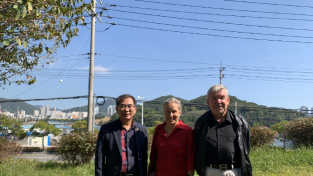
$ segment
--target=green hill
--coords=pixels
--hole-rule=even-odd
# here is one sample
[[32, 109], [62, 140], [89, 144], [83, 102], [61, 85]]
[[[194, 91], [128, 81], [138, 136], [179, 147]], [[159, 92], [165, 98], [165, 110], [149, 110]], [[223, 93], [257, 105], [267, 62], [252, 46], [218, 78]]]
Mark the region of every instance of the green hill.
[[[34, 114], [34, 110], [39, 110], [38, 108], [34, 107], [34, 106], [24, 102], [8, 102], [4, 103], [0, 103], [1, 107], [2, 112], [3, 111], [7, 111], [12, 113], [16, 113], [17, 112], [17, 108], [19, 107], [19, 111], [24, 110], [26, 114], [32, 115]], [[4, 98], [0, 98], [0, 100], [7, 100]]]
[[[228, 107], [230, 110], [235, 111], [235, 102], [237, 102], [237, 113], [245, 117], [250, 125], [252, 126], [257, 123], [263, 126], [269, 126], [283, 120], [290, 120], [301, 117], [305, 117], [305, 114], [292, 110], [280, 108], [263, 106], [252, 102], [248, 102], [244, 100], [241, 100], [234, 96], [230, 96], [230, 103]], [[209, 110], [206, 100], [208, 96], [204, 95], [189, 101], [178, 97], [174, 97], [181, 101], [183, 106], [183, 110], [182, 114], [180, 118], [187, 124], [193, 127], [196, 119]], [[147, 126], [153, 126], [153, 122], [150, 120], [159, 121], [164, 121], [163, 114], [163, 104], [165, 100], [169, 98], [175, 96], [169, 95], [167, 96], [163, 96], [150, 101], [145, 102], [144, 105], [144, 121]], [[134, 118], [141, 121], [141, 106], [137, 106], [137, 112]]]

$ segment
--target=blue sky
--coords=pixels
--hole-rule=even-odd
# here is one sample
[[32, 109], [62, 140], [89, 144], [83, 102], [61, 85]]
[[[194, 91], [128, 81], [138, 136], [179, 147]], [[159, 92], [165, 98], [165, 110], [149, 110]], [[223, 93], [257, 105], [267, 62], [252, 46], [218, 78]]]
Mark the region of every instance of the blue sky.
[[[202, 1], [170, 0], [172, 1], [158, 0], [152, 1], [157, 3], [130, 0], [126, 1], [107, 0], [102, 3], [118, 5], [116, 8], [98, 4], [97, 7], [106, 7], [110, 10], [103, 12], [102, 22], [117, 23], [104, 32], [96, 32], [95, 52], [102, 55], [95, 55], [95, 62], [96, 78], [94, 82], [94, 91], [97, 95], [115, 97], [121, 94], [128, 93], [135, 96], [145, 96], [147, 101], [161, 96], [172, 95], [189, 100], [205, 95], [210, 86], [219, 83], [219, 68], [222, 60], [225, 76], [221, 82], [229, 89], [229, 94], [244, 100], [262, 105], [297, 109], [303, 106], [313, 107], [313, 99], [311, 93], [313, 86], [312, 51], [313, 43], [313, 14], [312, 10], [313, 2], [309, 1], [274, 0], [266, 2], [271, 3], [304, 6], [309, 7], [301, 7], [248, 3], [218, 0]], [[79, 26], [79, 36], [72, 40], [68, 47], [59, 49], [54, 56], [58, 59], [54, 64], [39, 67], [36, 84], [30, 86], [22, 85], [11, 85], [0, 90], [0, 97], [26, 99], [88, 95], [88, 55], [82, 55], [90, 52], [90, 24], [86, 26]], [[30, 102], [35, 105], [46, 105], [63, 109], [86, 105], [87, 99], [69, 100]], [[111, 25], [105, 23], [101, 23], [97, 20], [96, 31], [104, 30]], [[243, 10], [282, 13], [290, 14], [257, 13], [238, 10]], [[70, 67], [68, 71], [60, 76], [51, 78]], [[236, 9], [238, 11], [230, 10], [213, 9], [207, 7], [230, 9]], [[181, 5], [202, 6], [201, 7], [179, 6]], [[248, 16], [244, 17], [225, 16], [225, 15]], [[261, 33], [266, 35], [247, 34], [249, 33]], [[171, 3], [179, 5], [160, 4], [162, 3]], [[86, 18], [86, 23], [90, 22], [90, 18]], [[162, 30], [143, 29], [145, 28], [161, 29]], [[253, 0], [249, 2], [265, 2]], [[113, 19], [107, 18], [108, 13]], [[151, 10], [151, 8], [164, 10]], [[185, 12], [171, 12], [169, 11], [181, 11]], [[304, 15], [290, 15], [295, 14], [306, 14]], [[98, 8], [97, 13], [102, 10]], [[142, 13], [137, 14], [128, 12]]]

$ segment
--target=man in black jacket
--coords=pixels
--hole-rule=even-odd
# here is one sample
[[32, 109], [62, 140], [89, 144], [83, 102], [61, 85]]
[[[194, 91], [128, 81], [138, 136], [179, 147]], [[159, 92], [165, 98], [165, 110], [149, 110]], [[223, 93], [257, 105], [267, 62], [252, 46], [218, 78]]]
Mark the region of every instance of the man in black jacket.
[[136, 99], [132, 96], [127, 94], [123, 94], [116, 99], [116, 111], [120, 118], [107, 124], [102, 125], [98, 137], [95, 158], [95, 176], [147, 176], [147, 150], [148, 144], [147, 135], [147, 131], [146, 127], [134, 121], [133, 118], [136, 112]]
[[197, 119], [194, 129], [196, 146], [196, 171], [201, 176], [252, 176], [252, 169], [249, 157], [250, 145], [250, 133], [247, 121], [241, 116], [227, 109], [230, 99], [226, 87], [219, 85], [214, 85], [209, 90], [207, 94], [207, 103], [210, 108], [210, 110]]

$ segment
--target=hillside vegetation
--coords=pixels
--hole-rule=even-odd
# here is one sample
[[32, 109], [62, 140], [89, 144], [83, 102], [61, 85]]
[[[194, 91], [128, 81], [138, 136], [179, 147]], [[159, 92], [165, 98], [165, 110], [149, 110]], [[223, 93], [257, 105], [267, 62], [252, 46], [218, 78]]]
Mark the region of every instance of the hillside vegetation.
[[[0, 103], [1, 107], [1, 109], [4, 113], [5, 110], [12, 113], [16, 113], [17, 111], [18, 106], [19, 107], [19, 111], [24, 110], [26, 114], [32, 114], [32, 115], [34, 114], [34, 110], [39, 110], [38, 108], [34, 107], [34, 106], [24, 102], [7, 102], [5, 103]], [[0, 100], [7, 100], [4, 98], [0, 98]]]
[[[230, 96], [230, 100], [229, 109], [235, 112], [235, 102], [237, 102], [237, 113], [245, 117], [250, 125], [258, 124], [261, 126], [266, 126], [268, 127], [273, 124], [286, 120], [288, 121], [296, 118], [305, 117], [305, 114], [292, 110], [284, 109], [280, 108], [268, 107], [251, 102], [241, 100], [234, 96]], [[207, 111], [210, 110], [206, 103], [207, 96], [205, 95], [196, 98], [189, 101], [178, 97], [174, 97], [181, 101], [183, 106], [183, 111], [181, 117], [180, 117], [183, 122], [193, 127], [196, 120], [199, 117]], [[157, 98], [151, 101], [144, 102], [144, 125], [148, 127], [152, 127], [156, 124], [160, 123], [164, 121], [163, 112], [163, 104], [165, 100], [169, 98], [175, 96], [170, 95]], [[141, 122], [141, 116], [142, 106], [138, 104], [137, 108], [137, 112], [134, 117], [135, 121]], [[118, 114], [114, 114], [109, 121], [112, 121], [118, 118]]]

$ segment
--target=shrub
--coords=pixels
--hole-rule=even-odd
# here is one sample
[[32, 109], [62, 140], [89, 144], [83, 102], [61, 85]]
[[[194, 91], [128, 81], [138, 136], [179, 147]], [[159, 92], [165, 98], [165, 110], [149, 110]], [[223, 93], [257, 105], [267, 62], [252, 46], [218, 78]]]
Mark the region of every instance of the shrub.
[[278, 133], [277, 132], [272, 130], [267, 127], [261, 126], [255, 126], [251, 128], [250, 127], [251, 137], [251, 143], [253, 147], [259, 147], [265, 145], [267, 145], [274, 142], [275, 138], [276, 137]]
[[58, 151], [57, 156], [63, 161], [73, 165], [78, 165], [90, 162], [93, 157], [95, 153], [97, 137], [97, 133], [93, 134], [88, 132], [84, 132], [80, 133], [72, 133], [61, 138], [58, 144]]
[[270, 129], [271, 128], [273, 130], [278, 132], [279, 137], [283, 139], [283, 146], [284, 150], [286, 148], [287, 134], [286, 125], [290, 122], [286, 121], [281, 121], [281, 122], [271, 125]]
[[19, 146], [18, 144], [14, 142], [10, 142], [10, 141], [6, 139], [1, 139], [0, 137], [0, 163], [2, 163], [5, 159], [9, 158], [18, 154], [19, 150]]
[[294, 147], [305, 146], [305, 147], [312, 146], [313, 146], [313, 119], [312, 117], [310, 118], [305, 118], [297, 119], [288, 123], [286, 126], [286, 127], [288, 138], [291, 142]]
[[40, 152], [41, 151], [39, 147], [24, 147], [23, 150], [23, 152]]

